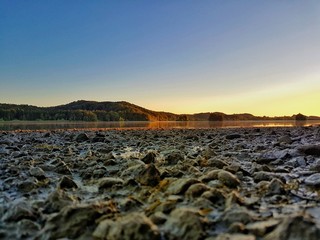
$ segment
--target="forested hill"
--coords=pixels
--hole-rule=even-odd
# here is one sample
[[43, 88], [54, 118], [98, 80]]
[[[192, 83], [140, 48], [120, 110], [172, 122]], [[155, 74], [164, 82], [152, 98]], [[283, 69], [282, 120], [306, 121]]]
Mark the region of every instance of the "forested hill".
[[246, 120], [294, 120], [297, 116], [303, 119], [315, 119], [320, 120], [320, 118], [315, 116], [309, 117], [299, 114], [291, 116], [277, 117], [258, 117], [248, 113], [242, 114], [225, 114], [220, 112], [191, 114], [176, 114], [165, 112], [159, 112], [150, 110], [124, 101], [116, 102], [100, 102], [80, 100], [68, 104], [51, 107], [39, 107], [28, 105], [0, 104], [0, 120], [8, 121], [13, 120], [59, 120], [82, 121], [163, 121], [223, 121]]
[[51, 107], [39, 107], [27, 105], [4, 104], [0, 104], [0, 119], [5, 120], [60, 120], [83, 121], [117, 121], [121, 120], [130, 121], [174, 121], [179, 119], [179, 115], [171, 113], [152, 111], [124, 101], [116, 102], [100, 102], [79, 100], [68, 104]]

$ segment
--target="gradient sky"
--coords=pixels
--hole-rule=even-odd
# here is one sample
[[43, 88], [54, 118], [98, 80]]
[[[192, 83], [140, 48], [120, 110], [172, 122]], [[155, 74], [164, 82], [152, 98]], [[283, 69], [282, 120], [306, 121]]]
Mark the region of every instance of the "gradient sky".
[[273, 116], [291, 115], [299, 112], [309, 115], [320, 115], [320, 1], [316, 0], [253, 1], [249, 0], [155, 1], [147, 1], [59, 0], [0, 0], [0, 102], [49, 106], [64, 104], [75, 100], [116, 101], [124, 100], [154, 110], [160, 110], [178, 113], [188, 113], [221, 111], [227, 113], [248, 113]]

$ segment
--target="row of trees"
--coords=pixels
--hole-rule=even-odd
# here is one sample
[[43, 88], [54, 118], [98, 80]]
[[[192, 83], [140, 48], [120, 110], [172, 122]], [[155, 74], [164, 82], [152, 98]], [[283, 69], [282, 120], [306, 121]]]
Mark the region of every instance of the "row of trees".
[[13, 109], [0, 109], [0, 119], [5, 121], [16, 120], [31, 120], [29, 121], [38, 120], [59, 120], [82, 121], [109, 121], [132, 120], [137, 120], [144, 121], [149, 119], [146, 115], [137, 113], [122, 112], [108, 111], [99, 111], [77, 110], [60, 110], [56, 111], [52, 110], [32, 109], [33, 110]]

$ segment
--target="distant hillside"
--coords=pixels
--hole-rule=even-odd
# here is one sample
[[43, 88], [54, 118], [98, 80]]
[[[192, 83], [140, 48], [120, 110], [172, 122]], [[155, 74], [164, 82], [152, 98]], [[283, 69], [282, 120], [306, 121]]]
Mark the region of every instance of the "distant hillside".
[[27, 105], [4, 104], [0, 104], [0, 119], [5, 120], [60, 120], [83, 121], [117, 121], [121, 120], [128, 121], [176, 121], [180, 116], [172, 113], [152, 111], [130, 103], [122, 101], [120, 102], [100, 102], [79, 100], [68, 104], [51, 107], [39, 107]]
[[[82, 121], [208, 121], [209, 119], [215, 121], [257, 120], [294, 120], [297, 115], [280, 117], [258, 117], [248, 113], [240, 114], [226, 114], [221, 112], [189, 114], [175, 114], [167, 112], [159, 112], [150, 110], [124, 101], [114, 102], [107, 101], [103, 102], [89, 101], [81, 100], [62, 105], [51, 107], [40, 107], [28, 105], [0, 104], [0, 120], [10, 121], [11, 120], [59, 120]], [[320, 120], [320, 117], [315, 116], [305, 117], [310, 120]]]

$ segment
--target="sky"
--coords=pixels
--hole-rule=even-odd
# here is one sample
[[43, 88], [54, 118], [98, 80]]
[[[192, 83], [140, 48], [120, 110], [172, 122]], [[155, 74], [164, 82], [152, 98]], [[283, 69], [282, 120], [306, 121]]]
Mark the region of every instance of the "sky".
[[51, 106], [63, 104], [78, 100], [109, 101], [127, 101], [152, 110], [180, 113], [197, 113], [201, 112], [250, 113], [261, 116], [280, 116], [300, 113], [320, 116], [320, 0], [282, 0], [259, 1], [245, 0], [204, 0], [200, 1], [178, 0], [174, 1], [126, 0], [105, 1], [101, 0], [30, 0], [26, 1], [10, 0], [0, 0], [0, 102], [41, 106]]

